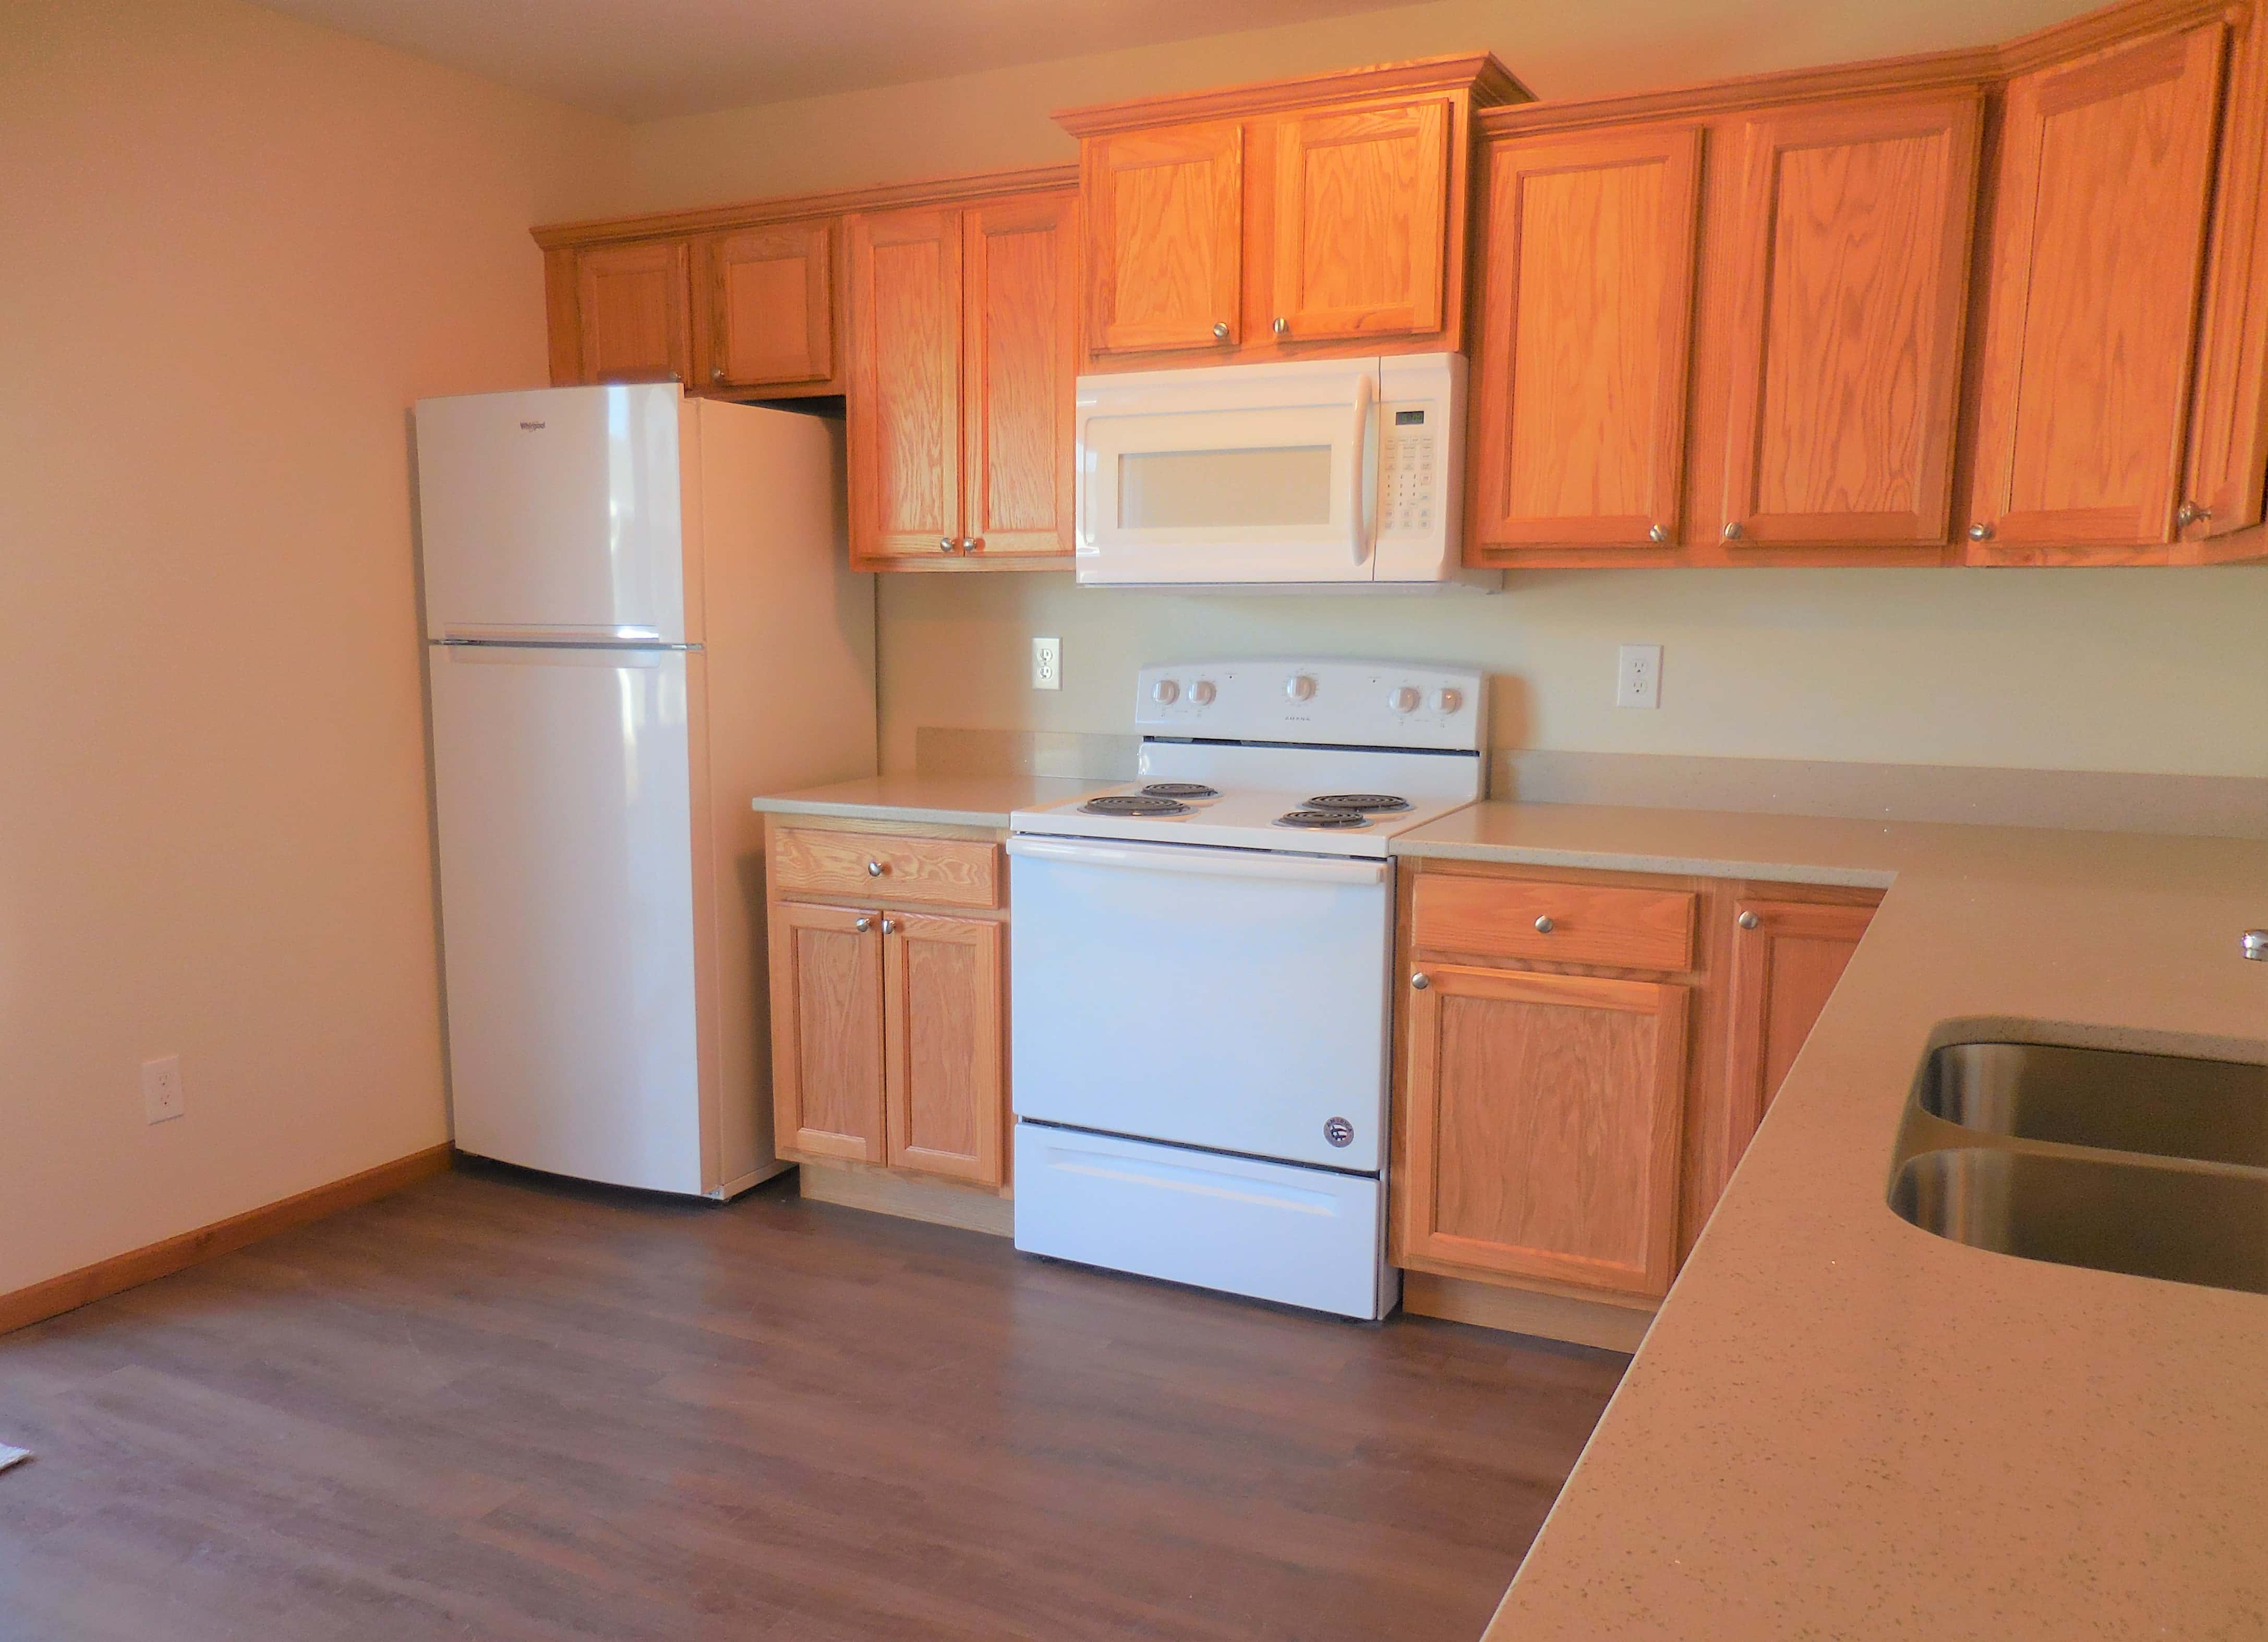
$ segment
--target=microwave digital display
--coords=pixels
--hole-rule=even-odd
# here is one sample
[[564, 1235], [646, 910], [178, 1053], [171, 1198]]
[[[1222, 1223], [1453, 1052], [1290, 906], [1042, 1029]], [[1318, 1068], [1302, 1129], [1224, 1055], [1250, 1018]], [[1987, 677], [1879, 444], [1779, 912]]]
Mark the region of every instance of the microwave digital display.
[[1423, 425], [1425, 420], [1425, 412], [1422, 409], [1399, 409], [1394, 413], [1394, 423], [1395, 426]]

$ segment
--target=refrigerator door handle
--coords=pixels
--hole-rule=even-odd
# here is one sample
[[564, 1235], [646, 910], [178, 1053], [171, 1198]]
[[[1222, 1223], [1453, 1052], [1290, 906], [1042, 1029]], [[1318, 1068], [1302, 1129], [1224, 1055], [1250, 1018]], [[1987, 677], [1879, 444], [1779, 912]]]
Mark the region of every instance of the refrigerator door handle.
[[[659, 645], [666, 643], [659, 630], [650, 626], [556, 626], [455, 623], [445, 628], [435, 642], [445, 644], [558, 644], [573, 645], [626, 644]], [[671, 644], [668, 648], [686, 648], [681, 644]]]

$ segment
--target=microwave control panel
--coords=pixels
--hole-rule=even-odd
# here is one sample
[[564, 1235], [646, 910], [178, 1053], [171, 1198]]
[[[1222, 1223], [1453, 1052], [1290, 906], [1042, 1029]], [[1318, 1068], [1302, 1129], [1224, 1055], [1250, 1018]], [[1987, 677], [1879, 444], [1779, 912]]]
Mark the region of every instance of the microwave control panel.
[[1431, 534], [1439, 511], [1439, 479], [1446, 466], [1440, 456], [1437, 423], [1441, 419], [1439, 405], [1388, 403], [1380, 408], [1379, 534]]

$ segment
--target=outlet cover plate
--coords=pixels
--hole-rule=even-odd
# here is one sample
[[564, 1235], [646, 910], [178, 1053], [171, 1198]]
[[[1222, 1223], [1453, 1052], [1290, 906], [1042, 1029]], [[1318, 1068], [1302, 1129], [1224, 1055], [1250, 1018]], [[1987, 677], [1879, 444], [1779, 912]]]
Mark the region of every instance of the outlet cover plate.
[[1061, 641], [1059, 637], [1035, 637], [1032, 640], [1032, 686], [1035, 689], [1060, 690], [1062, 677]]
[[1660, 684], [1662, 649], [1659, 644], [1624, 644], [1619, 648], [1615, 704], [1619, 708], [1658, 709], [1660, 705]]
[[185, 1091], [180, 1057], [169, 1056], [144, 1062], [141, 1071], [146, 1123], [153, 1124], [182, 1116], [185, 1112]]

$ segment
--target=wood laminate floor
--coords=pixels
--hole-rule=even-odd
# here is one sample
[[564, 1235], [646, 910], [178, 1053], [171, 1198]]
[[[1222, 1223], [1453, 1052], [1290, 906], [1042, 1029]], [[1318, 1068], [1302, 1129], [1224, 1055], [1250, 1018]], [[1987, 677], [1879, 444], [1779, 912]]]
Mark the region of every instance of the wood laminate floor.
[[482, 1638], [1469, 1638], [1477, 1636], [1617, 1381], [1624, 1359], [1418, 1318], [1368, 1328], [1017, 1255], [1005, 1241], [799, 1200], [791, 1176], [721, 1210], [575, 1188], [498, 1170], [467, 1169], [0, 1340], [0, 1436], [39, 1454], [0, 1478], [0, 1635], [11, 1642]]

